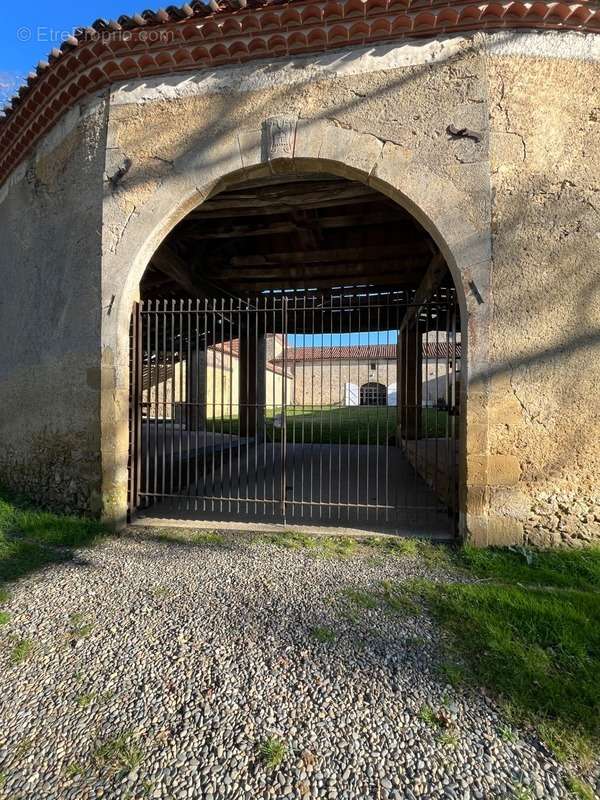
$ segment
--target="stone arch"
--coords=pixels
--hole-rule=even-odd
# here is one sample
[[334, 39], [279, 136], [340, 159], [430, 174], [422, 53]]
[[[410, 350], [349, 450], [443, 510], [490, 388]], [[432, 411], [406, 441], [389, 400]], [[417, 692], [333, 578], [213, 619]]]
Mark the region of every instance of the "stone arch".
[[188, 152], [174, 163], [171, 171], [144, 203], [136, 204], [136, 195], [131, 191], [128, 211], [128, 189], [106, 196], [103, 210], [105, 237], [103, 244], [102, 392], [101, 410], [102, 486], [105, 519], [116, 527], [126, 519], [129, 391], [129, 319], [142, 276], [155, 250], [179, 221], [210, 196], [242, 180], [281, 173], [323, 172], [366, 183], [382, 192], [410, 212], [430, 234], [444, 256], [454, 280], [461, 312], [464, 373], [469, 377], [461, 383], [463, 435], [459, 457], [461, 534], [472, 533], [475, 539], [484, 513], [479, 501], [471, 503], [467, 459], [484, 457], [487, 444], [486, 400], [487, 330], [489, 315], [489, 273], [491, 238], [488, 213], [481, 215], [480, 205], [474, 209], [472, 198], [441, 173], [434, 173], [427, 165], [408, 160], [402, 148], [371, 135], [343, 128], [328, 120], [292, 120], [282, 154], [270, 152], [264, 129], [232, 132], [206, 146], [202, 152]]

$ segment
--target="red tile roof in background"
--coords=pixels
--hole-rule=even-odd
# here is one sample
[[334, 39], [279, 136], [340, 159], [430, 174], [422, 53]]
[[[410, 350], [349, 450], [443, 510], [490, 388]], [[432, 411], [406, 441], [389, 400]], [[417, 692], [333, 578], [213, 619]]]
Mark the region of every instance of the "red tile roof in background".
[[[290, 365], [295, 362], [310, 362], [332, 360], [336, 361], [353, 360], [371, 361], [384, 360], [396, 360], [399, 354], [395, 344], [386, 345], [367, 345], [288, 348], [285, 357], [286, 363]], [[429, 342], [422, 345], [422, 358], [445, 361], [449, 358], [451, 349], [446, 342]], [[225, 365], [228, 357], [239, 358], [240, 350], [239, 338], [231, 341], [216, 344], [209, 349], [225, 353]], [[267, 368], [283, 375], [282, 365], [285, 358], [281, 355], [268, 362]], [[456, 358], [461, 359], [461, 346], [458, 342], [455, 347]]]
[[[396, 345], [389, 344], [387, 345], [364, 345], [298, 348], [287, 348], [286, 357], [287, 362], [302, 361], [341, 360], [395, 360], [399, 354]], [[449, 356], [449, 348], [446, 342], [437, 343], [433, 342], [422, 345], [422, 356], [426, 358], [447, 360]], [[456, 358], [461, 358], [461, 344], [456, 344]], [[282, 362], [284, 357], [279, 357], [274, 363]]]
[[457, 32], [506, 29], [558, 29], [600, 33], [600, 0], [574, 2], [495, 0], [449, 0], [290, 0], [227, 0], [223, 2], [212, 1], [207, 5], [199, 1], [108, 21], [100, 20], [78, 30], [33, 71], [0, 120], [0, 185], [68, 108], [113, 83], [163, 74], [208, 68], [268, 57], [272, 58], [417, 37], [431, 37]]
[[[224, 355], [224, 367], [227, 368], [229, 357], [235, 358], [239, 358], [240, 352], [240, 339], [235, 339], [226, 342], [218, 343], [208, 349], [217, 352], [222, 352]], [[283, 361], [280, 359], [273, 359], [267, 363], [267, 370], [282, 375], [284, 374], [284, 370], [282, 366]], [[287, 377], [293, 377], [293, 375], [287, 370]]]

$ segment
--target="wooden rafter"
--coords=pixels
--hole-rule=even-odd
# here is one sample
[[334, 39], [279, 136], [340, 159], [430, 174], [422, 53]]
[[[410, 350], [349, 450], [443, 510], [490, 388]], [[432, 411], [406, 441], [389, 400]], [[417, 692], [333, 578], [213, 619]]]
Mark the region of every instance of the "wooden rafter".
[[429, 236], [408, 213], [368, 186], [338, 178], [323, 179], [318, 176], [282, 181], [274, 176], [265, 184], [247, 183], [208, 199], [179, 225], [153, 259], [153, 266], [173, 282], [170, 287], [156, 283], [157, 271], [147, 277], [147, 289], [153, 286], [170, 295], [213, 296], [226, 295], [245, 296], [278, 289], [317, 289], [323, 292], [335, 286], [363, 285], [391, 286], [414, 291], [418, 286], [436, 248]]

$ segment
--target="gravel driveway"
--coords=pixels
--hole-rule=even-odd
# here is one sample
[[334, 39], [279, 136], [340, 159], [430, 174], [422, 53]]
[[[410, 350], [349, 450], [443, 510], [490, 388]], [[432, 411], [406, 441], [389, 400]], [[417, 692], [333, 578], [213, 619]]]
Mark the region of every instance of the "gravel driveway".
[[[484, 696], [450, 688], [439, 673], [441, 651], [438, 634], [427, 616], [368, 607], [368, 595], [353, 605], [347, 592], [416, 577], [435, 577], [436, 568], [416, 557], [363, 553], [346, 558], [325, 558], [248, 539], [183, 544], [159, 540], [150, 532], [140, 532], [79, 552], [76, 559], [21, 581], [11, 594], [10, 623], [0, 628], [0, 772], [5, 798], [73, 800], [92, 798], [203, 798], [361, 798], [511, 798], [570, 797], [563, 785], [561, 768], [525, 737], [507, 727]], [[268, 767], [264, 742], [280, 744], [281, 765]], [[29, 639], [32, 652], [22, 647], [22, 661], [14, 664], [16, 643]]]

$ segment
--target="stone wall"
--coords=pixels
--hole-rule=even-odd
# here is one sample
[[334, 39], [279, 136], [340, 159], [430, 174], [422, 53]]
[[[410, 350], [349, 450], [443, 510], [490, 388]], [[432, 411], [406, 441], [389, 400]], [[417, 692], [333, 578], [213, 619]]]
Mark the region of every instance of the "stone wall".
[[99, 425], [101, 286], [102, 181], [105, 155], [106, 101], [98, 99], [72, 111], [0, 192], [0, 482], [51, 508], [97, 514], [101, 508], [101, 449]]
[[[438, 241], [460, 285], [461, 302], [478, 334], [472, 341], [471, 359], [478, 369], [487, 364], [489, 304], [481, 305], [464, 288], [474, 281], [481, 296], [488, 296], [490, 241], [490, 210], [486, 57], [479, 40], [451, 36], [442, 41], [386, 46], [277, 61], [251, 63], [204, 73], [152, 79], [115, 86], [111, 94], [106, 174], [118, 176], [119, 190], [106, 196], [104, 211], [104, 299], [118, 297], [117, 316], [103, 318], [104, 353], [110, 364], [103, 389], [102, 426], [117, 444], [102, 464], [108, 496], [118, 496], [118, 505], [123, 508], [127, 457], [126, 412], [128, 407], [126, 329], [132, 297], [152, 253], [175, 224], [206, 197], [240, 180], [315, 171], [367, 182], [407, 207]], [[273, 160], [263, 138], [267, 118], [285, 115], [291, 135], [286, 152]], [[448, 125], [481, 131], [478, 141], [448, 135]], [[487, 443], [477, 435], [466, 449], [484, 457]], [[462, 530], [469, 531], [471, 512], [465, 496]], [[477, 505], [472, 523], [479, 529], [483, 518]]]
[[294, 375], [294, 400], [297, 405], [345, 405], [345, 385], [351, 383], [359, 388], [369, 382], [377, 382], [387, 387], [396, 383], [396, 362], [377, 361], [375, 370], [371, 370], [371, 362], [358, 363], [339, 360], [339, 362], [326, 361], [320, 362], [297, 362], [290, 365]]
[[[531, 35], [528, 55], [505, 35], [502, 48], [492, 48], [488, 66], [490, 101], [490, 163], [493, 191], [493, 323], [491, 329], [491, 402], [489, 410], [489, 442], [491, 463], [499, 466], [488, 474], [493, 540], [524, 540], [533, 544], [578, 544], [600, 539], [600, 239], [600, 62], [591, 58], [550, 58], [540, 53], [540, 36]], [[569, 52], [559, 34], [545, 35], [557, 55]], [[573, 38], [574, 46], [582, 47], [585, 37]]]

